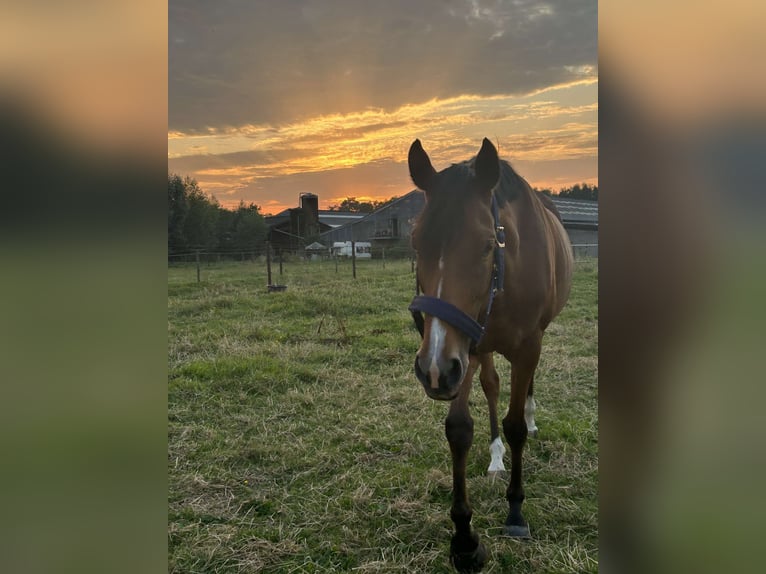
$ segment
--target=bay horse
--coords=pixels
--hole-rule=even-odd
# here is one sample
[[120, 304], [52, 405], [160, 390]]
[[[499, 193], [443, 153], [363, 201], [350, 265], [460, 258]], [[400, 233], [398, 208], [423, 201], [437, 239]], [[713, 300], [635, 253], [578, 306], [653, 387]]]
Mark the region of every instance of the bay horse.
[[453, 165], [437, 173], [418, 139], [412, 143], [407, 157], [412, 182], [425, 193], [425, 205], [412, 230], [412, 243], [417, 255], [417, 281], [423, 294], [415, 297], [409, 307], [423, 339], [415, 357], [414, 372], [430, 399], [451, 401], [444, 426], [452, 457], [453, 489], [450, 515], [455, 528], [450, 547], [450, 561], [459, 572], [481, 571], [487, 554], [471, 524], [472, 512], [466, 488], [466, 459], [473, 440], [473, 420], [468, 409], [474, 373], [481, 366], [479, 379], [489, 406], [491, 438], [489, 472], [505, 470], [502, 459], [505, 449], [499, 434], [497, 412], [500, 379], [494, 365], [494, 351], [511, 362], [511, 396], [507, 413], [502, 422], [504, 435], [511, 448], [511, 473], [506, 495], [510, 508], [503, 530], [507, 536], [529, 538], [529, 526], [523, 517], [522, 452], [529, 432], [535, 434], [533, 386], [544, 330], [565, 305], [569, 296], [573, 264], [572, 248], [555, 206], [549, 198], [534, 191], [506, 161], [501, 161], [493, 144], [485, 137], [476, 158]]

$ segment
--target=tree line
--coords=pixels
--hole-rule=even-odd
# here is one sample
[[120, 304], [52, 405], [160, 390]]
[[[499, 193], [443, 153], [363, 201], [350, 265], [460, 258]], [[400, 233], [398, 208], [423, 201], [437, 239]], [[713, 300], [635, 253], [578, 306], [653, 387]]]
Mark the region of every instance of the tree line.
[[[371, 213], [395, 201], [400, 196], [394, 196], [384, 200], [361, 201], [355, 197], [351, 196], [346, 198], [338, 204], [332, 205], [327, 209], [331, 211], [342, 211], [358, 213]], [[593, 200], [598, 201], [598, 186], [585, 183], [581, 183], [568, 187], [560, 188], [557, 193], [548, 188], [533, 188], [534, 190], [547, 195], [555, 195], [562, 198]]]
[[547, 188], [540, 189], [538, 188], [532, 188], [536, 191], [549, 195], [555, 195], [561, 198], [580, 199], [598, 201], [598, 186], [585, 183], [577, 184], [570, 187], [561, 188], [557, 193]]
[[328, 207], [328, 211], [341, 211], [359, 213], [371, 213], [391, 203], [399, 198], [399, 196], [394, 196], [384, 200], [361, 201], [354, 197], [347, 197], [339, 204], [332, 205]]
[[[200, 188], [195, 179], [168, 173], [168, 254], [188, 253], [195, 250], [216, 251], [258, 251], [265, 244], [268, 228], [259, 206], [253, 203], [245, 204], [242, 200], [235, 210], [223, 208], [215, 197], [208, 197]], [[328, 207], [330, 211], [343, 211], [359, 213], [370, 213], [396, 201], [398, 195], [384, 200], [361, 201], [354, 197], [347, 197], [339, 204]], [[534, 189], [539, 192], [564, 198], [598, 200], [598, 186], [583, 183], [560, 189], [558, 194], [549, 189]]]
[[168, 174], [168, 254], [187, 253], [194, 250], [217, 251], [254, 251], [262, 247], [265, 241], [268, 228], [259, 207], [255, 203], [246, 204], [242, 202], [233, 210], [223, 208], [215, 198], [206, 196], [194, 179], [173, 174]]

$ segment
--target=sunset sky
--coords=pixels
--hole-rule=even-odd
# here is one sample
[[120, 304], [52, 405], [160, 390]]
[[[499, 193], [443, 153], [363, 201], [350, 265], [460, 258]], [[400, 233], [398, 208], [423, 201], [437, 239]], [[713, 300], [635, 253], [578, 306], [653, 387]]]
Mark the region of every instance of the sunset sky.
[[597, 4], [595, 0], [526, 1], [522, 0], [388, 0], [384, 1], [330, 0], [243, 1], [169, 0], [169, 96], [168, 171], [196, 178], [202, 189], [228, 207], [253, 202], [270, 214], [297, 205], [300, 192], [317, 193], [322, 209], [349, 197], [382, 199], [412, 191], [406, 162], [408, 147], [419, 137], [437, 170], [475, 155], [484, 136], [495, 142], [500, 152], [533, 186], [557, 189], [579, 182], [598, 183]]

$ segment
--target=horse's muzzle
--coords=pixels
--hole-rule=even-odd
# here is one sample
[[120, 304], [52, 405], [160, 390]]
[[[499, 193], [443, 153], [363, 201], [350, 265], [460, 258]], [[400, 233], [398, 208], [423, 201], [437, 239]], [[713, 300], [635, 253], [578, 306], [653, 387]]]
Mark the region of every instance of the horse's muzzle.
[[456, 357], [443, 362], [439, 361], [435, 364], [430, 365], [426, 371], [421, 365], [420, 357], [416, 356], [414, 368], [417, 379], [421, 382], [426, 393], [431, 398], [437, 400], [453, 400], [457, 396], [461, 382], [465, 374], [465, 369], [463, 361]]

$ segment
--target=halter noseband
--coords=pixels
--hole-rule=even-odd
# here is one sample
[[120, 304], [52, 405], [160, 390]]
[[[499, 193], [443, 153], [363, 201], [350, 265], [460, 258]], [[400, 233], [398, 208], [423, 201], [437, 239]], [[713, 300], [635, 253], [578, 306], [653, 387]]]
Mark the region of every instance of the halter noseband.
[[424, 334], [424, 320], [423, 313], [436, 317], [448, 323], [470, 338], [472, 342], [469, 352], [474, 354], [477, 346], [485, 333], [485, 327], [488, 320], [496, 293], [503, 290], [504, 280], [505, 261], [504, 257], [505, 237], [504, 227], [499, 224], [499, 211], [494, 193], [492, 199], [492, 208], [496, 238], [493, 267], [487, 307], [483, 322], [479, 323], [473, 318], [453, 305], [437, 297], [418, 295], [414, 297], [408, 308], [412, 314], [415, 324], [422, 338]]

